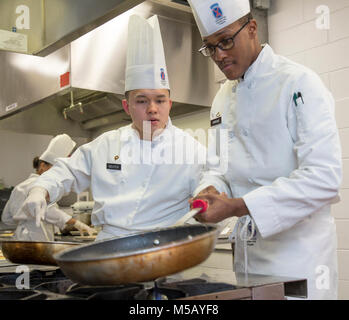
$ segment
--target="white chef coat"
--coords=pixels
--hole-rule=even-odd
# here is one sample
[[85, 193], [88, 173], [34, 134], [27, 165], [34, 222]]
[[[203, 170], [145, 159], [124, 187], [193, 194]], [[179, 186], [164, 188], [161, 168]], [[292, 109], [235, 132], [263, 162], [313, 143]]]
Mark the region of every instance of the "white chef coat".
[[[104, 133], [93, 141], [78, 148], [70, 158], [58, 159], [54, 166], [40, 177], [35, 184], [48, 190], [51, 201], [57, 201], [66, 193], [72, 191], [79, 193], [91, 186], [92, 195], [95, 203], [91, 217], [92, 225], [104, 227], [98, 235], [97, 240], [118, 236], [122, 236], [141, 231], [170, 226], [190, 210], [188, 200], [197, 186], [201, 177], [204, 166], [196, 161], [200, 154], [204, 154], [204, 164], [207, 149], [188, 134], [172, 125], [170, 118], [166, 129], [152, 141], [141, 140], [136, 130], [130, 125]], [[167, 158], [166, 163], [160, 164], [163, 154], [177, 156], [184, 152], [185, 147], [189, 147], [187, 155], [195, 157], [193, 162], [182, 164], [177, 159], [173, 165]]]
[[[247, 271], [251, 273], [306, 278], [308, 282], [308, 299], [337, 299], [337, 279], [336, 230], [334, 220], [330, 214], [330, 205], [336, 200], [342, 176], [341, 161], [341, 151], [334, 113], [334, 101], [332, 96], [315, 73], [303, 66], [275, 54], [270, 46], [265, 45], [257, 59], [246, 72], [243, 80], [226, 82], [215, 97], [211, 111], [211, 117], [218, 125], [212, 128], [226, 129], [228, 133], [228, 171], [222, 175], [215, 175], [213, 170], [204, 176], [196, 193], [211, 184], [221, 191], [228, 184], [234, 197], [243, 197], [257, 228], [256, 234], [247, 244], [248, 262]], [[234, 271], [244, 272], [244, 252], [242, 242], [236, 241]], [[300, 92], [303, 97], [296, 100], [297, 107], [293, 97]], [[216, 119], [221, 115], [221, 123]]]
[[[17, 226], [14, 235], [14, 239], [21, 241], [47, 241], [45, 234], [41, 227], [36, 227], [35, 220], [33, 217], [29, 217], [26, 213], [21, 210], [22, 205], [34, 183], [38, 178], [39, 174], [31, 174], [28, 179], [19, 184], [14, 188], [6, 205], [3, 211], [2, 217], [2, 221], [9, 226]], [[43, 223], [47, 235], [50, 241], [54, 241], [54, 225], [63, 230], [66, 222], [72, 217], [67, 214], [58, 208], [58, 204], [54, 203], [47, 208], [47, 209]]]

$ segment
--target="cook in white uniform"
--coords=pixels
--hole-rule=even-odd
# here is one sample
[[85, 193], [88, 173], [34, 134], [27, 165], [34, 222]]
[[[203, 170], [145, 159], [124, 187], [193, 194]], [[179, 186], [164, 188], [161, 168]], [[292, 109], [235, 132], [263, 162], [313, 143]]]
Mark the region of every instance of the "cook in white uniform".
[[[91, 219], [94, 226], [102, 226], [102, 230], [98, 235], [97, 240], [118, 236], [124, 236], [136, 232], [170, 226], [190, 210], [188, 201], [199, 182], [204, 165], [195, 159], [203, 154], [203, 163], [205, 163], [205, 148], [188, 134], [172, 125], [169, 115], [172, 103], [169, 96], [169, 85], [162, 42], [158, 20], [156, 16], [146, 20], [138, 16], [131, 16], [129, 23], [125, 94], [127, 99], [123, 100], [124, 111], [132, 117], [132, 124], [103, 134], [91, 142], [82, 146], [68, 159], [59, 159], [51, 170], [40, 177], [35, 184], [35, 190], [41, 191], [40, 196], [29, 194], [26, 203], [26, 209], [40, 216], [37, 206], [45, 206], [47, 193], [51, 202], [57, 201], [63, 194], [72, 190], [78, 193], [91, 186], [92, 193], [95, 203]], [[173, 156], [181, 155], [187, 146], [189, 153], [184, 155], [193, 156], [195, 161], [173, 162]]]
[[[316, 73], [275, 53], [269, 45], [260, 46], [257, 36], [257, 24], [250, 14], [249, 0], [189, 0], [204, 42], [201, 53], [212, 58], [228, 79], [221, 88], [214, 99], [211, 111], [211, 123], [213, 127], [225, 132], [227, 137], [227, 160], [228, 166], [226, 172], [220, 174], [218, 168], [212, 168], [204, 177], [196, 193], [201, 192], [198, 197], [209, 201], [209, 210], [196, 218], [203, 222], [217, 222], [232, 216], [240, 217], [237, 225], [234, 269], [238, 272], [306, 278], [308, 282], [308, 299], [337, 299], [337, 279], [336, 230], [334, 220], [330, 214], [330, 206], [337, 198], [342, 176], [340, 144], [334, 114], [334, 100]], [[216, 191], [222, 191], [226, 185], [230, 186], [231, 196]]]
[[[17, 226], [14, 236], [15, 240], [26, 241], [54, 241], [54, 225], [63, 230], [68, 223], [82, 232], [85, 231], [92, 233], [92, 229], [78, 220], [72, 218], [70, 215], [59, 209], [58, 205], [55, 203], [47, 207], [43, 219], [43, 223], [41, 227], [40, 221], [36, 222], [35, 217], [22, 210], [22, 206], [27, 196], [29, 191], [40, 175], [49, 170], [52, 166], [55, 160], [59, 157], [67, 157], [71, 152], [76, 144], [67, 134], [62, 134], [53, 138], [44, 153], [39, 157], [34, 158], [33, 165], [36, 170], [36, 174], [31, 174], [28, 179], [17, 185], [12, 192], [10, 197], [4, 209], [2, 217], [2, 221], [9, 226]], [[45, 228], [45, 231], [41, 228]]]

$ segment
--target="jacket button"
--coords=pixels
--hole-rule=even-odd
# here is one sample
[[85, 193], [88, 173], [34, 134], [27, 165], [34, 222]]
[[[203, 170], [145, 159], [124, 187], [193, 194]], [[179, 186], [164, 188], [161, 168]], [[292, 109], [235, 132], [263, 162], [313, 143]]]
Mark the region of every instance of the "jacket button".
[[242, 129], [241, 132], [242, 135], [247, 137], [248, 135], [248, 131], [244, 129]]
[[254, 86], [254, 82], [252, 82], [248, 84], [248, 89], [252, 89]]

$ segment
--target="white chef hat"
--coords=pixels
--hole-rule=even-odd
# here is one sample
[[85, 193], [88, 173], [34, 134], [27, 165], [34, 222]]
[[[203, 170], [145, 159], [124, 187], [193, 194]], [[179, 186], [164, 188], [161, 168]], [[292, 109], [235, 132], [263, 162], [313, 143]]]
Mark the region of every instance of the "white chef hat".
[[249, 0], [188, 0], [193, 12], [193, 14], [197, 24], [202, 37], [206, 37], [212, 34], [233, 23], [249, 13], [250, 13], [250, 4]]
[[125, 92], [127, 91], [139, 89], [170, 89], [163, 46], [158, 18], [156, 15], [147, 20], [137, 15], [132, 15], [129, 20], [128, 33], [127, 58], [125, 82]]
[[50, 142], [47, 148], [44, 152], [39, 158], [39, 159], [54, 165], [56, 158], [63, 157], [68, 157], [74, 148], [76, 144], [70, 137], [69, 135], [65, 134], [60, 134], [53, 138]]

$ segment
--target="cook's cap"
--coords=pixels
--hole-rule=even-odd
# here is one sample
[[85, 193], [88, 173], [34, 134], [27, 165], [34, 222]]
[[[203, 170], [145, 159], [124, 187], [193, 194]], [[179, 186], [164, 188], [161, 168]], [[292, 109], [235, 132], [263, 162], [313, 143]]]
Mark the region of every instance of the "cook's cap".
[[60, 157], [68, 157], [73, 150], [76, 144], [70, 137], [69, 135], [65, 134], [60, 134], [53, 138], [50, 142], [47, 148], [44, 152], [39, 158], [39, 159], [49, 163], [53, 165], [56, 159]]
[[140, 16], [136, 15], [132, 15], [129, 20], [128, 33], [127, 61], [126, 65], [125, 86], [125, 92], [127, 91], [139, 89], [170, 89], [162, 40], [159, 23], [157, 16], [153, 16], [147, 20]]
[[193, 12], [193, 14], [197, 24], [202, 37], [206, 37], [211, 35], [225, 27], [233, 23], [249, 13], [250, 13], [250, 4], [249, 0], [188, 0]]

